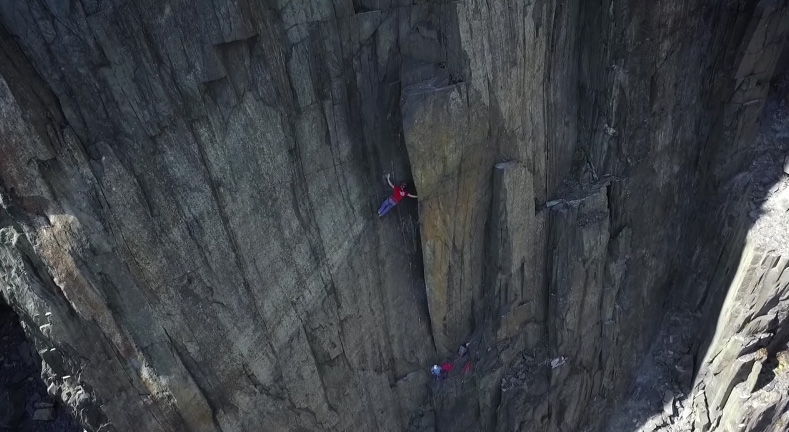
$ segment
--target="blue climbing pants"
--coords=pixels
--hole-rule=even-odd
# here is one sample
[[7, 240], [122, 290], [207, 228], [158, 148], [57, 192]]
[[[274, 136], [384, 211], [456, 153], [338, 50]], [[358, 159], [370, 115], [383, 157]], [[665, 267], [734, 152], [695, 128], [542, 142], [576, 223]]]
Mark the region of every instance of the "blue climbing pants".
[[393, 199], [389, 196], [383, 203], [378, 210], [378, 213], [379, 217], [383, 216], [396, 206], [396, 204]]

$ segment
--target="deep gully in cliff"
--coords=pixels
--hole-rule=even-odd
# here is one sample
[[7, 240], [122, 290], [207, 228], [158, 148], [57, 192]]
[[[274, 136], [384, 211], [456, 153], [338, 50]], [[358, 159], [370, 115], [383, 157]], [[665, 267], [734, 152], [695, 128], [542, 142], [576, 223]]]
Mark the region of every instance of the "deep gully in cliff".
[[[677, 281], [661, 327], [635, 374], [638, 378], [603, 425], [606, 430], [659, 431], [670, 432], [682, 430], [701, 432], [723, 428], [727, 430], [768, 431], [789, 419], [785, 389], [789, 384], [789, 380], [779, 358], [787, 349], [789, 338], [786, 321], [786, 258], [785, 233], [789, 233], [788, 221], [778, 206], [781, 191], [789, 196], [789, 178], [782, 170], [781, 162], [789, 156], [789, 139], [775, 137], [789, 126], [789, 111], [774, 96], [766, 101], [761, 135], [754, 139], [755, 157], [742, 161], [751, 167], [721, 186], [708, 186], [713, 193], [698, 203], [689, 231], [691, 248], [684, 268], [685, 276]], [[762, 223], [765, 218], [775, 223]]]

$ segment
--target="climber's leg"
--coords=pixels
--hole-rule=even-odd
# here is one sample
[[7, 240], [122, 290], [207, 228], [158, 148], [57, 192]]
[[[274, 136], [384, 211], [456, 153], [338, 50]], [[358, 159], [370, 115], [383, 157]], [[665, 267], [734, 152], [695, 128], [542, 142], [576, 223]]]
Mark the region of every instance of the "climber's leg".
[[383, 216], [391, 210], [395, 205], [395, 204], [391, 197], [384, 201], [384, 202], [378, 210], [378, 213], [379, 217]]

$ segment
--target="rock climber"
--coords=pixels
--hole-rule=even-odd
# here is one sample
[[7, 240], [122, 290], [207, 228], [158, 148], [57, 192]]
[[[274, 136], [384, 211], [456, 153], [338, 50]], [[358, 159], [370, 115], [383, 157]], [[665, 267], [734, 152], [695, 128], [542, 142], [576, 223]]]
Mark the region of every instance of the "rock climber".
[[398, 204], [403, 198], [407, 196], [413, 198], [417, 198], [417, 196], [409, 193], [406, 191], [407, 183], [402, 183], [399, 185], [395, 185], [391, 182], [390, 175], [386, 174], [386, 179], [389, 185], [393, 190], [392, 195], [388, 198], [383, 203], [378, 210], [379, 217], [382, 217]]
[[434, 379], [440, 379], [441, 375], [441, 367], [438, 367], [440, 366], [434, 364], [431, 369], [431, 373], [432, 373]]
[[449, 362], [444, 362], [441, 366], [441, 370], [442, 376], [444, 379], [448, 378], [448, 375], [454, 368], [453, 364]]

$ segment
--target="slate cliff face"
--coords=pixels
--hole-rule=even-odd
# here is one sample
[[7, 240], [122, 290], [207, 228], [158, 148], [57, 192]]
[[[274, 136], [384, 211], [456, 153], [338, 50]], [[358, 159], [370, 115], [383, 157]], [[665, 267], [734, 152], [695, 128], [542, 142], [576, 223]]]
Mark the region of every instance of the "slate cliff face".
[[[690, 258], [712, 256], [719, 245], [688, 242], [714, 238], [694, 212], [700, 197], [715, 195], [749, 164], [748, 149], [789, 24], [787, 2], [637, 1], [502, 1], [429, 2], [352, 0], [235, 2], [83, 1], [60, 2], [11, 0], [0, 4], [0, 287], [6, 300], [22, 316], [39, 349], [50, 390], [66, 400], [88, 430], [213, 431], [272, 430], [573, 430], [598, 421], [599, 408], [618, 398], [658, 326], [670, 288], [687, 280]], [[471, 338], [475, 366], [464, 382], [428, 383], [426, 369]], [[383, 173], [412, 182], [419, 202], [406, 200], [380, 220], [374, 211], [389, 192]], [[699, 309], [717, 318], [715, 303], [730, 282], [709, 265], [698, 264], [715, 283], [694, 285]], [[553, 370], [545, 362], [561, 355], [568, 361]], [[516, 384], [508, 378], [520, 369], [530, 372]]]

